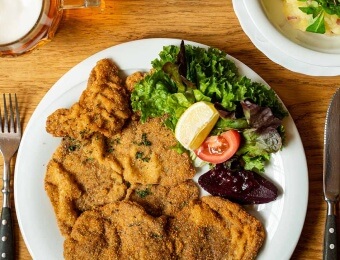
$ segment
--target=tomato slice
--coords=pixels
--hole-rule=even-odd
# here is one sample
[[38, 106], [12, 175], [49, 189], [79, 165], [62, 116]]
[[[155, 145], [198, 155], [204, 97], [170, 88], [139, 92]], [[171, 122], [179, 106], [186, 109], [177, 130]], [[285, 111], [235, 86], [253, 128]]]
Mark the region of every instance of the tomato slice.
[[229, 130], [217, 136], [211, 136], [205, 139], [205, 140], [202, 144], [198, 149], [194, 151], [197, 156], [204, 161], [216, 164], [221, 163], [231, 158], [235, 154], [238, 149], [240, 145], [240, 139], [241, 141], [240, 134], [235, 130]]

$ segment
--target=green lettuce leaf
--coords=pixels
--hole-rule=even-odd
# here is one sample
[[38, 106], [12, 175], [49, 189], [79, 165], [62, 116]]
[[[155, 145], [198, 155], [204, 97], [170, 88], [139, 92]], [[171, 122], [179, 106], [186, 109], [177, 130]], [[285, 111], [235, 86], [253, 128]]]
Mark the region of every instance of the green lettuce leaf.
[[277, 130], [272, 128], [268, 128], [267, 130], [259, 133], [256, 129], [247, 129], [242, 133], [244, 141], [237, 153], [243, 159], [244, 163], [244, 168], [248, 170], [252, 170], [258, 172], [264, 172], [265, 163], [270, 159], [270, 154], [276, 152], [280, 150], [282, 146], [282, 140], [280, 135]]

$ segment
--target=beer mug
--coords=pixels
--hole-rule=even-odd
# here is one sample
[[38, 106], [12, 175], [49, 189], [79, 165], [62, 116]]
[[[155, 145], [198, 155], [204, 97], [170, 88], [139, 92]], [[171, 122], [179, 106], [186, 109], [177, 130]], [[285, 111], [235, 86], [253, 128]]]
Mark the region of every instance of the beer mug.
[[0, 56], [16, 56], [27, 53], [51, 40], [54, 36], [63, 14], [63, 10], [68, 9], [74, 9], [92, 7], [98, 7], [102, 4], [100, 0], [0, 0]]

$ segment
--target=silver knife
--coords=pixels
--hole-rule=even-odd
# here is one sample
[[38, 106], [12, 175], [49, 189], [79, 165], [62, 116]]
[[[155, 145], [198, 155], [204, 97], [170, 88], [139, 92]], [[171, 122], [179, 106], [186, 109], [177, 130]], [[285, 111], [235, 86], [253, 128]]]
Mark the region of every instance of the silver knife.
[[324, 197], [327, 203], [327, 212], [324, 237], [324, 246], [323, 259], [332, 260], [338, 260], [337, 245], [336, 209], [339, 198], [340, 182], [340, 153], [339, 149], [340, 143], [340, 127], [339, 123], [340, 113], [340, 92], [338, 88], [333, 97], [327, 111], [325, 126], [324, 141], [323, 182]]

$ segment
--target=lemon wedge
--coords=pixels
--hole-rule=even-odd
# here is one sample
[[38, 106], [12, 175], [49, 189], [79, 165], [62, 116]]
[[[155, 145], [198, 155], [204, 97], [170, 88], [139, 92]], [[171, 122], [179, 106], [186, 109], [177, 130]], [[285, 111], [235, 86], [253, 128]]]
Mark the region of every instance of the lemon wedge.
[[200, 101], [192, 105], [182, 114], [177, 123], [175, 130], [175, 136], [177, 140], [181, 143], [183, 147], [189, 150], [194, 150], [198, 148], [203, 142], [207, 137], [219, 118], [219, 113], [211, 102]]

